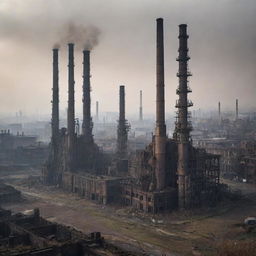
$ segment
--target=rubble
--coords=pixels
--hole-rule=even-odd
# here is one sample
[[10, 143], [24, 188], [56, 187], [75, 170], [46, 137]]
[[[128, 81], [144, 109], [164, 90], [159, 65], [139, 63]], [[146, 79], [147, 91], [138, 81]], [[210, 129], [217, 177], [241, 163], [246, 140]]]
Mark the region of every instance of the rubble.
[[21, 200], [21, 195], [20, 191], [17, 190], [11, 186], [0, 182], [0, 205], [5, 203], [16, 202], [20, 200]]
[[89, 234], [85, 234], [70, 227], [69, 227], [48, 221], [40, 216], [39, 208], [34, 209], [31, 215], [30, 213], [25, 214], [19, 213], [13, 214], [9, 211], [0, 208], [0, 255], [7, 256], [23, 256], [27, 255], [54, 256], [69, 256], [74, 255], [78, 256], [91, 255], [114, 255], [118, 256], [122, 255], [126, 256], [144, 255], [139, 253], [135, 254], [117, 247], [105, 241], [104, 237], [102, 237], [100, 232], [94, 232]]

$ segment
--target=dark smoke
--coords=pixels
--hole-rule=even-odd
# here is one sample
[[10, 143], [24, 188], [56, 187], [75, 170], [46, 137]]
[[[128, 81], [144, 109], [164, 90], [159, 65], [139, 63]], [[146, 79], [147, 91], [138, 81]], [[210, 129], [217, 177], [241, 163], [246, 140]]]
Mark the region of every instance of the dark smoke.
[[59, 45], [65, 45], [68, 43], [74, 43], [77, 50], [85, 49], [86, 50], [92, 50], [97, 44], [98, 46], [100, 32], [99, 28], [96, 27], [92, 25], [88, 26], [83, 25], [79, 24], [79, 25], [72, 22], [70, 22], [62, 27], [59, 32], [60, 36], [60, 40]]

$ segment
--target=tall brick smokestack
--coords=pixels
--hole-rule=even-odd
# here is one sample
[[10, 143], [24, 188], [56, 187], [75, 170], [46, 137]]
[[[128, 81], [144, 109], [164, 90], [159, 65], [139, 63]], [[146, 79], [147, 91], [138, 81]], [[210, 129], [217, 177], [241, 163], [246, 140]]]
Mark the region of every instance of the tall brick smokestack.
[[119, 89], [119, 118], [118, 122], [117, 141], [117, 155], [118, 155], [120, 159], [125, 159], [127, 156], [127, 146], [128, 134], [128, 130], [127, 121], [125, 117], [125, 86], [123, 85], [121, 85]]
[[142, 121], [143, 121], [143, 114], [142, 99], [142, 90], [140, 90], [140, 101], [139, 116], [139, 120]]
[[91, 100], [90, 93], [91, 89], [90, 82], [90, 51], [84, 49], [83, 54], [83, 116], [82, 133], [84, 137], [87, 142], [91, 142], [93, 140], [92, 131], [93, 123], [92, 125], [91, 110]]
[[239, 114], [238, 105], [238, 99], [236, 99], [236, 120], [238, 120], [238, 112]]
[[163, 19], [158, 17], [157, 22], [157, 50], [156, 57], [157, 61], [156, 66], [156, 117], [155, 140], [155, 150], [154, 150], [156, 162], [156, 168], [155, 172], [156, 180], [156, 187], [159, 191], [165, 187], [165, 171], [166, 137], [165, 113], [164, 79], [164, 46], [163, 23]]
[[75, 109], [74, 88], [75, 83], [74, 78], [74, 44], [69, 42], [68, 47], [68, 111], [67, 124], [68, 140], [69, 160], [69, 168], [72, 169], [74, 152], [75, 134]]
[[178, 202], [180, 208], [185, 208], [189, 206], [189, 183], [190, 185], [189, 176], [189, 158], [190, 132], [192, 128], [190, 123], [188, 120], [189, 116], [188, 107], [193, 105], [191, 101], [188, 101], [187, 96], [191, 90], [188, 86], [188, 77], [191, 75], [188, 71], [188, 59], [189, 61], [187, 42], [188, 37], [187, 32], [187, 25], [182, 23], [179, 27], [179, 55], [177, 59], [179, 63], [179, 71], [177, 75], [179, 79], [179, 86], [176, 93], [180, 96], [175, 106], [178, 108], [178, 114], [176, 126], [177, 133], [178, 149]]
[[58, 60], [58, 49], [54, 47], [53, 52], [53, 79], [52, 98], [52, 120], [51, 124], [52, 132], [52, 142], [53, 156], [54, 162], [55, 162], [58, 152], [59, 129], [59, 79]]

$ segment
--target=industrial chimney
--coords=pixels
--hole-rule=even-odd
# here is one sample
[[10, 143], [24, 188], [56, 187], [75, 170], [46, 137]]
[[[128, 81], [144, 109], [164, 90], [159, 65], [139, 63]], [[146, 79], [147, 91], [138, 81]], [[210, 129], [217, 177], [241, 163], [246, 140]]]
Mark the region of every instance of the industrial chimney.
[[68, 143], [69, 163], [69, 168], [72, 169], [73, 167], [74, 148], [75, 140], [75, 108], [74, 91], [74, 87], [75, 83], [74, 78], [74, 44], [69, 42], [68, 47], [68, 58], [69, 56], [68, 63], [68, 119], [67, 127], [68, 137]]
[[140, 90], [140, 101], [139, 116], [139, 120], [142, 121], [143, 121], [143, 114], [142, 99], [142, 90]]
[[193, 105], [192, 102], [187, 99], [187, 95], [192, 91], [188, 86], [188, 77], [192, 75], [188, 71], [188, 60], [190, 59], [188, 55], [188, 51], [187, 40], [189, 36], [187, 34], [187, 25], [182, 23], [179, 27], [179, 55], [177, 59], [179, 63], [179, 72], [176, 74], [179, 79], [179, 85], [177, 91], [177, 95], [179, 95], [179, 99], [176, 103], [176, 108], [178, 108], [178, 113], [176, 126], [178, 147], [178, 165], [177, 169], [178, 177], [178, 202], [180, 208], [186, 208], [189, 204], [189, 190], [188, 192], [190, 182], [189, 179], [189, 160], [190, 132], [192, 128], [191, 124], [188, 120], [189, 115], [188, 108]]
[[121, 85], [119, 89], [119, 118], [118, 122], [117, 139], [117, 154], [120, 159], [126, 159], [127, 157], [127, 147], [128, 133], [129, 127], [128, 129], [127, 121], [125, 118], [125, 86], [123, 85]]
[[100, 102], [96, 101], [96, 116], [95, 114], [96, 118], [96, 121], [99, 121], [99, 103]]
[[82, 132], [84, 137], [87, 142], [92, 142], [93, 140], [92, 131], [93, 125], [91, 115], [91, 100], [90, 93], [91, 89], [90, 84], [90, 51], [84, 49], [83, 54], [83, 117]]
[[220, 122], [221, 120], [221, 104], [222, 103], [218, 102], [218, 116]]
[[165, 111], [164, 80], [164, 46], [163, 23], [163, 19], [158, 17], [157, 22], [157, 40], [156, 44], [157, 48], [156, 59], [157, 60], [156, 67], [156, 119], [155, 138], [155, 142], [154, 153], [156, 161], [155, 173], [156, 179], [156, 186], [157, 190], [162, 190], [165, 186], [165, 172], [166, 140], [166, 134], [165, 115]]
[[239, 114], [238, 109], [238, 99], [236, 99], [236, 120], [238, 120], [238, 112]]
[[59, 79], [58, 60], [58, 49], [57, 48], [53, 49], [53, 79], [52, 98], [52, 120], [51, 124], [52, 132], [52, 139], [51, 139], [53, 154], [53, 163], [54, 161], [55, 163], [58, 152], [59, 131]]

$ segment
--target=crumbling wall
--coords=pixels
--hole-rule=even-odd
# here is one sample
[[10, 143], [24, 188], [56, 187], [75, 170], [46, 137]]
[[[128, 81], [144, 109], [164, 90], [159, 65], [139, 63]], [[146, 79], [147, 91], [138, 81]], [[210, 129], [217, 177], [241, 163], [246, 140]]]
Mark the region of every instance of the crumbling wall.
[[[156, 180], [154, 170], [155, 172], [155, 164], [156, 160], [154, 156], [154, 137], [153, 142], [147, 146], [144, 150], [137, 151], [135, 155], [132, 156], [130, 163], [129, 174], [133, 177], [137, 179], [137, 185], [140, 185], [142, 190], [147, 191], [154, 191], [156, 188]], [[165, 161], [166, 165], [165, 172], [166, 187], [177, 187], [177, 179], [176, 175], [177, 165], [177, 145], [175, 141], [169, 138], [166, 142], [166, 157]]]

